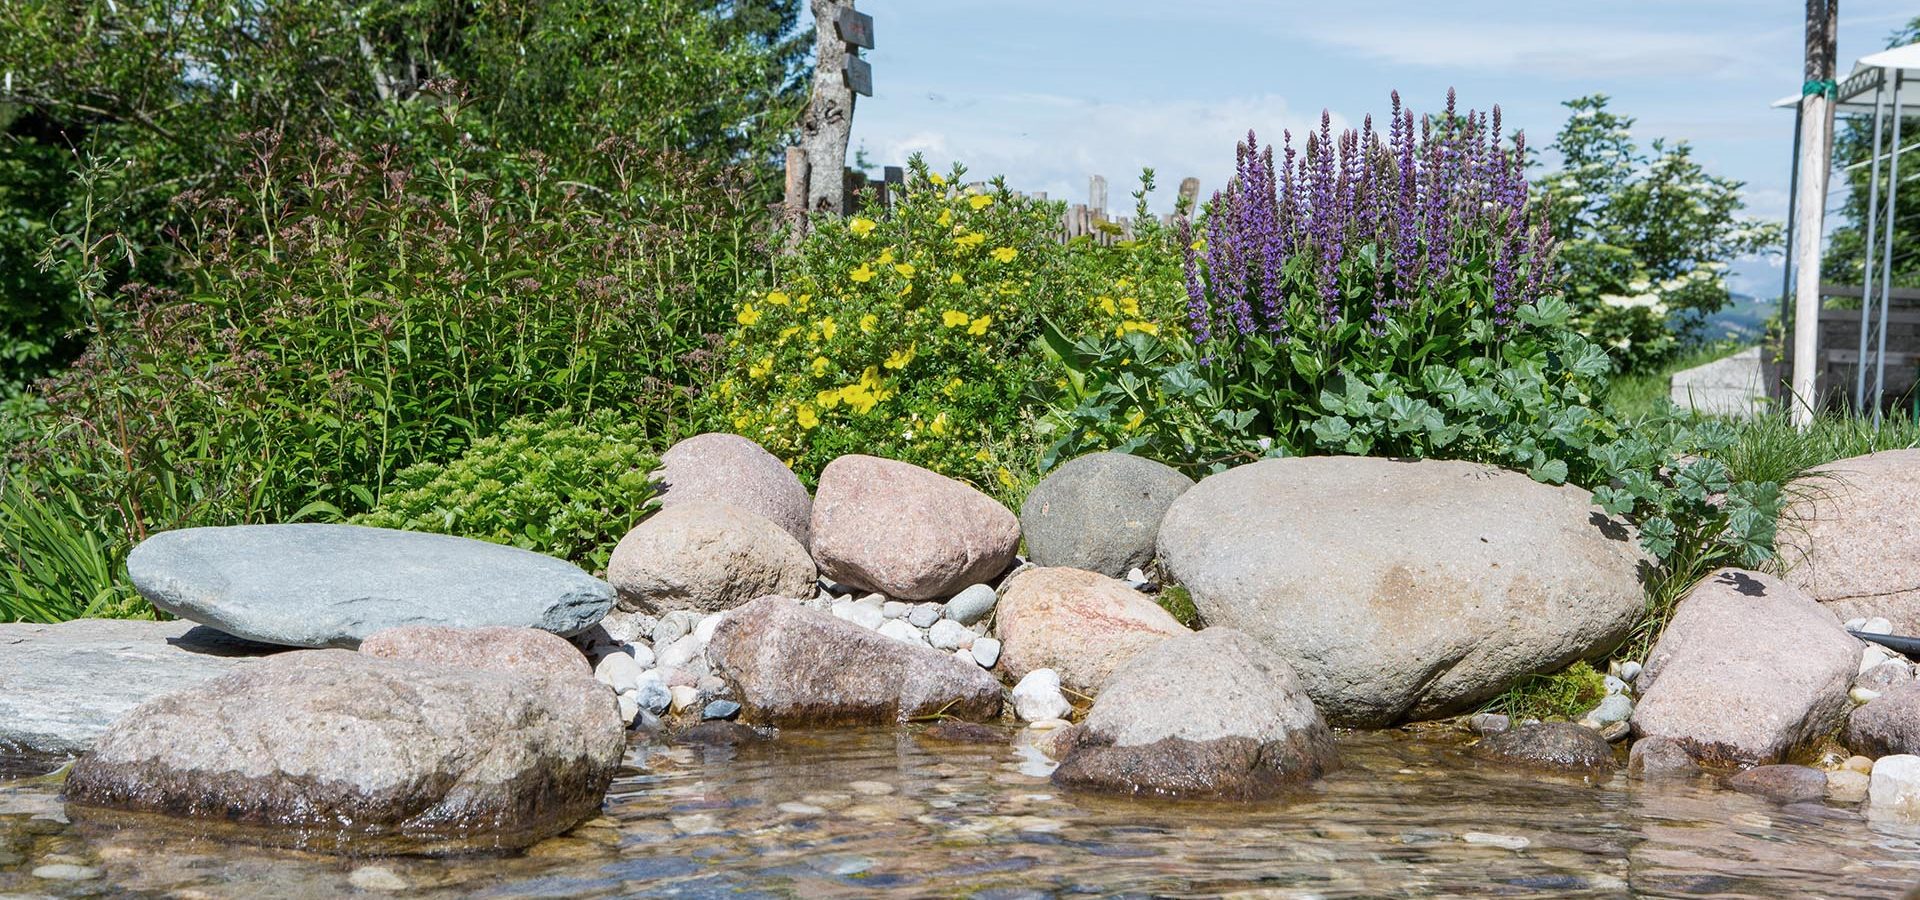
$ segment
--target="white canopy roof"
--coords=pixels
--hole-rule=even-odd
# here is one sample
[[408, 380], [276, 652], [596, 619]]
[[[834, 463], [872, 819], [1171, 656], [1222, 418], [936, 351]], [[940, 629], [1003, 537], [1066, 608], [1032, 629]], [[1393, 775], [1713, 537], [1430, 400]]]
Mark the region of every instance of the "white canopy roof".
[[[1920, 93], [1914, 93], [1912, 102], [1906, 101], [1907, 89], [1920, 87], [1920, 42], [1870, 54], [1859, 59], [1850, 73], [1839, 83], [1834, 111], [1838, 115], [1871, 115], [1874, 110], [1876, 89], [1884, 82], [1889, 89], [1893, 84], [1888, 76], [1897, 73], [1902, 76], [1903, 106], [1911, 102], [1914, 109], [1920, 109]], [[1799, 104], [1802, 95], [1796, 94], [1781, 98], [1770, 105], [1776, 108], [1793, 108]]]

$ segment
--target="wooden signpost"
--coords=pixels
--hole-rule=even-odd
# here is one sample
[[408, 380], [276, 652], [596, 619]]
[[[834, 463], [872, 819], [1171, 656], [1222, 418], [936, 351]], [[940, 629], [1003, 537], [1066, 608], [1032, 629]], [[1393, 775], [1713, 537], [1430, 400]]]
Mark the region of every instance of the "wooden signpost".
[[873, 18], [854, 9], [852, 0], [810, 0], [816, 23], [816, 68], [809, 103], [801, 118], [799, 144], [788, 151], [785, 207], [792, 225], [787, 248], [794, 248], [805, 232], [808, 212], [832, 212], [844, 215], [851, 211], [849, 182], [864, 183], [864, 177], [855, 180], [845, 166], [856, 96], [873, 96], [872, 66], [858, 55], [860, 50], [874, 48]]

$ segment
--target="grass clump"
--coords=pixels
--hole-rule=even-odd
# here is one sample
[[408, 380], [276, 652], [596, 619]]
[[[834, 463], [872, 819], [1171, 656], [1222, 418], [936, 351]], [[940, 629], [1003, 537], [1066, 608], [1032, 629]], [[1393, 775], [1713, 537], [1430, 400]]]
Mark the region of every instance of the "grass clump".
[[1196, 630], [1202, 627], [1199, 614], [1188, 589], [1178, 585], [1166, 585], [1154, 597], [1156, 602], [1184, 626]]
[[1525, 676], [1487, 706], [1488, 711], [1504, 713], [1516, 721], [1528, 719], [1551, 720], [1574, 720], [1605, 698], [1604, 675], [1585, 660], [1577, 662], [1557, 674]]

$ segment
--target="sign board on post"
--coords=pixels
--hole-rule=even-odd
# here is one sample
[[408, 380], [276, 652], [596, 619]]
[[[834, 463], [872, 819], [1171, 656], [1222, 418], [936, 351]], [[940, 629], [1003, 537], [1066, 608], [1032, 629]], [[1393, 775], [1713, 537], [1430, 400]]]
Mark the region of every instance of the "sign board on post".
[[868, 49], [874, 49], [873, 20], [870, 15], [860, 13], [851, 8], [844, 8], [839, 11], [835, 24], [837, 34], [844, 43], [857, 47]]
[[872, 97], [873, 93], [871, 65], [863, 59], [850, 54], [846, 57], [844, 73], [846, 83], [852, 91], [860, 95]]

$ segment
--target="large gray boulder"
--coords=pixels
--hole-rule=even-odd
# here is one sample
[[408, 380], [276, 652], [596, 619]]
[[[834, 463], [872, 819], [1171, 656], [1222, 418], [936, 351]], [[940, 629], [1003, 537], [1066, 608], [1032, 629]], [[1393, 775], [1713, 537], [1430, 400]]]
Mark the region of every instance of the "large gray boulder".
[[82, 815], [100, 809], [154, 813], [243, 828], [253, 837], [315, 850], [361, 853], [459, 852], [520, 848], [566, 830], [596, 812], [624, 752], [625, 732], [613, 694], [587, 676], [545, 677], [509, 672], [441, 667], [338, 650], [289, 652], [142, 705], [113, 726], [75, 766], [64, 785], [70, 809]]
[[1731, 766], [1751, 766], [1778, 762], [1839, 726], [1849, 706], [1847, 693], [1862, 654], [1861, 642], [1847, 634], [1833, 614], [1799, 590], [1769, 575], [1725, 568], [1707, 577], [1681, 601], [1634, 683], [1641, 695], [1630, 720], [1636, 735], [1677, 740], [1699, 762]]
[[985, 582], [1005, 571], [1017, 551], [1020, 537], [1017, 518], [997, 501], [963, 483], [911, 464], [859, 454], [837, 457], [822, 470], [817, 487], [811, 525], [811, 552], [823, 575], [842, 584], [904, 600], [947, 599], [970, 585]]
[[1149, 597], [1124, 582], [1092, 572], [1069, 568], [1033, 567], [1010, 578], [995, 615], [994, 632], [1002, 644], [1000, 663], [1015, 682], [1036, 669], [1054, 669], [1065, 686], [1083, 694], [1095, 694], [1114, 672], [1137, 653], [1169, 637], [1190, 631]]
[[610, 557], [607, 578], [618, 592], [620, 609], [656, 614], [681, 609], [704, 613], [723, 611], [764, 595], [811, 596], [816, 586], [818, 572], [804, 545], [765, 516], [721, 502], [695, 501], [663, 509], [630, 530], [616, 546]]
[[714, 502], [725, 503], [763, 516], [789, 533], [804, 546], [808, 542], [812, 500], [796, 475], [776, 457], [749, 438], [727, 433], [706, 433], [680, 440], [661, 455], [659, 468], [652, 474], [663, 486], [659, 502], [663, 509], [694, 502]]
[[1789, 566], [1786, 580], [1829, 608], [1843, 621], [1858, 617], [1884, 617], [1892, 621], [1896, 634], [1920, 634], [1920, 514], [1920, 449], [1885, 451], [1820, 465], [1797, 483], [1793, 498], [1781, 516], [1778, 538], [1779, 557]]
[[1499, 693], [1523, 675], [1550, 672], [1606, 651], [1624, 639], [1643, 607], [1642, 558], [1625, 529], [1603, 519], [1580, 488], [1539, 484], [1523, 474], [1482, 464], [1358, 457], [1315, 457], [1264, 460], [1208, 477], [1175, 501], [1161, 525], [1158, 549], [1170, 580], [1186, 585], [1204, 622], [1239, 629], [1270, 644], [1289, 660], [1324, 715], [1336, 725], [1373, 727], [1452, 714]]
[[1160, 521], [1173, 501], [1193, 485], [1193, 479], [1162, 463], [1122, 453], [1102, 452], [1079, 457], [1057, 467], [1032, 489], [1020, 510], [1020, 524], [1029, 557], [1040, 566], [1084, 569], [1117, 578], [1134, 568], [1148, 566], [1154, 558]]
[[1249, 799], [1272, 795], [1298, 783], [1316, 778], [1338, 764], [1333, 736], [1286, 661], [1263, 643], [1232, 629], [1212, 628], [1167, 639], [1132, 657], [1108, 683], [1083, 722], [1066, 738], [1053, 782], [1066, 787], [1144, 795]]
[[721, 618], [704, 652], [713, 673], [731, 684], [745, 720], [760, 724], [789, 725], [891, 724], [934, 713], [975, 720], [996, 717], [1001, 705], [1001, 683], [976, 665], [958, 660], [952, 653], [901, 641], [781, 597], [764, 597], [733, 610]]
[[597, 623], [615, 603], [613, 587], [567, 562], [518, 548], [453, 536], [336, 524], [282, 524], [179, 529], [156, 534], [136, 546], [127, 558], [129, 576], [140, 593], [160, 609], [250, 640], [297, 647], [353, 647], [375, 631], [404, 625], [495, 626], [533, 627], [568, 637]]
[[116, 721], [142, 702], [252, 665], [265, 654], [283, 652], [284, 648], [248, 642], [191, 622], [82, 619], [58, 624], [0, 624], [0, 754], [12, 749], [58, 754], [82, 753]]
[[360, 644], [359, 653], [383, 658], [412, 661], [448, 668], [470, 668], [548, 676], [591, 678], [594, 670], [584, 654], [568, 640], [537, 629], [502, 627], [458, 628], [445, 626], [403, 626], [374, 633]]

